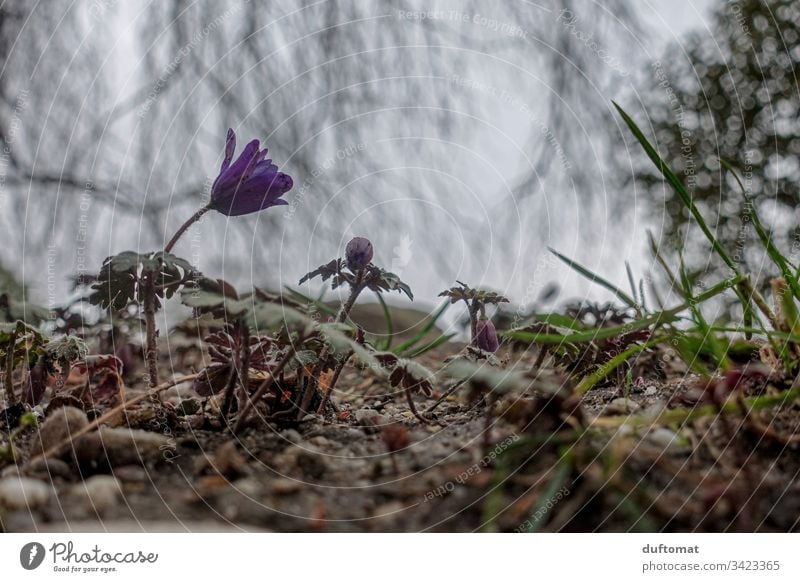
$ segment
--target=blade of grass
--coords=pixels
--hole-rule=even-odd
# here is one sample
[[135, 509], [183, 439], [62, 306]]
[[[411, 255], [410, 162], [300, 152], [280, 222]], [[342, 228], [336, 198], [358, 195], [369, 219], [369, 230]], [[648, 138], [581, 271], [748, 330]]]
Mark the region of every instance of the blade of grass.
[[711, 243], [714, 250], [732, 271], [738, 275], [740, 272], [735, 263], [720, 244], [707, 225], [704, 219], [694, 203], [691, 196], [678, 178], [661, 157], [634, 121], [617, 103], [612, 101], [614, 106], [633, 134], [642, 146], [648, 156], [681, 199], [684, 204], [691, 213], [700, 228]]
[[582, 265], [572, 260], [556, 251], [552, 248], [548, 247], [549, 251], [574, 270], [591, 281], [610, 291], [620, 299], [625, 304], [632, 308], [637, 309], [638, 305], [635, 299], [630, 296], [607, 280], [594, 273]]
[[635, 345], [627, 349], [604, 364], [594, 372], [583, 378], [576, 387], [576, 392], [582, 395], [586, 393], [599, 382], [604, 379], [632, 356], [642, 352], [664, 341], [664, 338], [658, 337], [642, 344]]
[[537, 322], [546, 323], [552, 326], [575, 330], [583, 330], [586, 328], [576, 319], [566, 315], [555, 313], [550, 314], [533, 314], [521, 325], [524, 327], [532, 322]]
[[547, 504], [552, 502], [558, 492], [563, 488], [566, 481], [572, 472], [573, 466], [572, 456], [569, 452], [565, 452], [559, 460], [555, 473], [540, 497], [530, 515], [524, 523], [525, 526], [519, 530], [523, 533], [535, 533], [547, 522], [544, 518], [547, 514], [546, 508]]
[[[517, 331], [511, 330], [500, 334], [506, 337], [533, 343], [553, 344], [568, 343], [582, 343], [611, 338], [622, 334], [645, 329], [653, 325], [657, 325], [671, 322], [677, 319], [678, 314], [689, 308], [688, 304], [685, 302], [680, 305], [671, 309], [660, 312], [648, 317], [618, 326], [605, 328], [599, 328], [567, 335], [555, 334], [538, 334], [533, 332]], [[736, 276], [718, 284], [698, 295], [695, 299], [696, 303], [701, 303], [737, 285], [741, 280], [741, 276]]]
[[426, 344], [408, 354], [401, 354], [405, 357], [410, 358], [415, 358], [450, 341], [457, 334], [453, 333], [454, 334], [445, 334]]
[[684, 297], [689, 305], [689, 309], [695, 324], [702, 335], [700, 345], [695, 353], [694, 359], [702, 352], [710, 353], [713, 357], [715, 366], [720, 369], [725, 370], [730, 369], [730, 362], [726, 352], [721, 346], [714, 335], [704, 317], [693, 294], [691, 282], [685, 266], [682, 251], [679, 251], [679, 262], [680, 260], [679, 273]]
[[740, 188], [746, 204], [749, 210], [749, 215], [760, 240], [765, 249], [772, 260], [780, 270], [782, 275], [789, 285], [795, 298], [800, 300], [800, 288], [794, 274], [789, 266], [787, 261], [774, 244], [772, 239], [766, 231], [755, 207], [754, 200], [747, 192], [738, 174], [731, 164], [719, 157], [720, 164], [730, 172], [734, 177]]
[[380, 351], [388, 351], [391, 347], [394, 331], [393, 322], [390, 310], [383, 297], [382, 293], [374, 292], [382, 308], [386, 325], [386, 339], [381, 342]]
[[392, 351], [396, 354], [401, 354], [405, 352], [425, 338], [436, 325], [438, 321], [450, 305], [450, 301], [445, 301], [437, 310], [425, 326], [420, 331], [416, 336], [398, 346]]
[[[741, 412], [741, 408], [736, 400], [729, 400], [719, 408], [714, 405], [705, 405], [688, 408], [677, 408], [665, 410], [655, 416], [647, 415], [636, 415], [625, 417], [598, 417], [591, 422], [590, 428], [617, 428], [623, 426], [643, 427], [657, 425], [682, 424], [698, 418], [713, 416], [721, 414]], [[800, 398], [800, 386], [775, 395], [763, 395], [746, 398], [744, 401], [749, 411], [757, 411], [789, 404]]]

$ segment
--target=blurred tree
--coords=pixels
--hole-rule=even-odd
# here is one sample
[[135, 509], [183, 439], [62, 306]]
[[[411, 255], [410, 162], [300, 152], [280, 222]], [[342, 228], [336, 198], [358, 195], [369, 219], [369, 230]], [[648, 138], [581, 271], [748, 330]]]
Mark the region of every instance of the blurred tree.
[[[289, 209], [225, 223], [225, 228], [198, 228], [181, 242], [176, 252], [201, 262], [201, 268], [234, 280], [294, 280], [354, 234], [370, 234], [383, 263], [420, 268], [446, 265], [445, 280], [468, 272], [505, 282], [507, 272], [523, 273], [517, 262], [541, 250], [558, 220], [546, 199], [552, 196], [570, 224], [596, 188], [596, 175], [607, 165], [592, 145], [591, 131], [600, 132], [610, 113], [606, 90], [628, 74], [609, 55], [624, 54], [620, 34], [636, 36], [638, 18], [629, 1], [523, 0], [491, 4], [477, 0], [410, 0], [402, 4], [323, 0], [179, 0], [168, 2], [103, 0], [35, 2], [7, 0], [0, 9], [0, 106], [0, 139], [9, 154], [0, 191], [2, 214], [12, 242], [0, 251], [0, 258], [23, 257], [20, 276], [32, 283], [46, 276], [37, 266], [46, 251], [57, 273], [45, 274], [61, 283], [69, 273], [93, 270], [106, 255], [128, 248], [150, 248], [163, 243], [203, 199], [221, 157], [226, 127], [233, 126], [241, 137], [265, 139], [272, 158], [295, 178]], [[414, 249], [428, 249], [424, 261], [410, 259], [411, 250], [390, 254], [406, 240], [414, 241]], [[251, 258], [270, 248], [271, 261], [292, 272], [280, 273]], [[284, 261], [275, 260], [285, 247], [295, 254]]]
[[[749, 217], [750, 207], [733, 177], [718, 163], [721, 158], [737, 168], [746, 190], [763, 221], [771, 227], [778, 246], [797, 264], [800, 247], [800, 119], [800, 86], [800, 4], [791, 0], [741, 0], [733, 2], [719, 1], [714, 8], [712, 32], [699, 31], [665, 51], [662, 60], [651, 65], [653, 89], [643, 100], [647, 121], [660, 153], [684, 182], [706, 220], [729, 253], [763, 283], [776, 274], [774, 267], [768, 264]], [[676, 194], [667, 187], [651, 163], [643, 158], [635, 177], [653, 203], [652, 208], [660, 217], [667, 249], [685, 239], [688, 264], [696, 275], [712, 273], [721, 276], [724, 270]], [[629, 142], [631, 147], [638, 151], [638, 145]]]

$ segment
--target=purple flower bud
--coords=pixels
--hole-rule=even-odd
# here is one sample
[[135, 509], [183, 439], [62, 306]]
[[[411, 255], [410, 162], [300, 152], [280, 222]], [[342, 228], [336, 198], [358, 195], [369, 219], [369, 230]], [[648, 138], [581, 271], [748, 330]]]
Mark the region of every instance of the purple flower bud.
[[225, 155], [219, 174], [212, 186], [210, 208], [228, 216], [237, 216], [256, 212], [274, 206], [289, 204], [280, 197], [292, 188], [293, 180], [289, 175], [279, 172], [277, 166], [273, 164], [271, 159], [266, 159], [267, 149], [259, 150], [259, 140], [252, 140], [244, 149], [236, 161], [232, 162], [236, 145], [236, 137], [233, 130], [229, 128], [226, 142]]
[[477, 322], [474, 342], [477, 347], [484, 351], [494, 353], [499, 349], [499, 342], [494, 324], [489, 319], [482, 319]]
[[373, 255], [373, 248], [372, 244], [368, 239], [361, 237], [355, 237], [347, 244], [345, 253], [346, 263], [348, 267], [351, 271], [356, 272], [366, 267], [372, 261]]

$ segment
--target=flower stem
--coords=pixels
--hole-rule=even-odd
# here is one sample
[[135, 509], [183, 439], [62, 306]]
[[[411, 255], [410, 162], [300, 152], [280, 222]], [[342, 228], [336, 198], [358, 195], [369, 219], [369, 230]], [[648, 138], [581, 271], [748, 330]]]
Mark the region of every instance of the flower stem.
[[156, 325], [155, 315], [156, 311], [155, 283], [154, 281], [155, 273], [149, 272], [144, 275], [145, 279], [143, 283], [143, 312], [145, 320], [146, 334], [145, 359], [147, 364], [149, 379], [149, 385], [152, 389], [158, 385], [158, 370], [157, 339], [158, 331]]
[[342, 306], [337, 316], [337, 322], [342, 323], [346, 321], [359, 295], [363, 289], [364, 270], [360, 269], [356, 277], [356, 280], [351, 288], [350, 294], [346, 302]]
[[477, 316], [480, 306], [475, 299], [471, 302], [464, 298], [464, 300], [468, 308], [468, 313], [470, 321], [470, 345], [477, 346], [477, 324], [478, 320]]
[[17, 334], [16, 328], [12, 332], [8, 343], [9, 347], [5, 369], [5, 386], [6, 396], [9, 404], [14, 404], [16, 401], [13, 384], [14, 359], [14, 355], [16, 344]]
[[352, 356], [353, 352], [349, 352], [346, 357], [341, 358], [334, 371], [330, 382], [317, 410], [317, 414], [324, 414], [325, 411], [330, 401], [331, 395], [340, 375], [348, 360]]
[[[352, 285], [349, 297], [341, 307], [336, 319], [337, 323], [342, 323], [346, 321], [359, 295], [363, 289], [364, 269], [362, 269], [357, 272], [356, 280]], [[324, 414], [330, 400], [331, 395], [341, 372], [350, 356], [345, 357], [337, 365], [330, 383], [317, 410], [317, 414]], [[330, 350], [326, 346], [320, 355], [319, 362], [315, 368], [312, 379], [315, 391], [317, 388], [324, 364], [330, 354]], [[304, 408], [309, 404], [301, 401], [301, 405], [298, 415], [305, 414]]]
[[170, 253], [177, 242], [190, 226], [196, 222], [207, 212], [212, 208], [209, 205], [202, 207], [189, 218], [177, 231], [164, 249], [164, 253]]

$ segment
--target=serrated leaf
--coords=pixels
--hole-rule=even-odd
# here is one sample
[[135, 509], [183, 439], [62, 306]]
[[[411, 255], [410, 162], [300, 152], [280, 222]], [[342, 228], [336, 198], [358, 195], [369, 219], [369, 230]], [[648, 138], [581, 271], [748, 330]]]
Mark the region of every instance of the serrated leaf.
[[[142, 254], [131, 251], [124, 251], [105, 260], [99, 274], [91, 287], [93, 291], [89, 297], [89, 303], [120, 311], [133, 302], [142, 302], [140, 283], [143, 273], [155, 273], [153, 280], [157, 297], [171, 298], [182, 287], [196, 277], [196, 273], [189, 262], [174, 255], [161, 252]], [[156, 308], [160, 307], [160, 301], [156, 300]]]
[[497, 305], [501, 303], [507, 303], [510, 301], [503, 296], [495, 292], [486, 290], [476, 289], [460, 281], [456, 281], [459, 284], [443, 291], [438, 295], [441, 297], [449, 297], [451, 305], [461, 300], [470, 303], [476, 303], [482, 305], [492, 304]]
[[316, 277], [321, 277], [323, 281], [326, 281], [332, 277], [341, 274], [343, 264], [341, 259], [335, 259], [327, 263], [308, 273], [301, 278], [299, 282], [301, 285], [305, 282]]
[[81, 339], [75, 336], [65, 335], [52, 340], [46, 345], [45, 352], [48, 357], [57, 362], [70, 364], [76, 362], [85, 360], [88, 354], [88, 348], [85, 342]]

